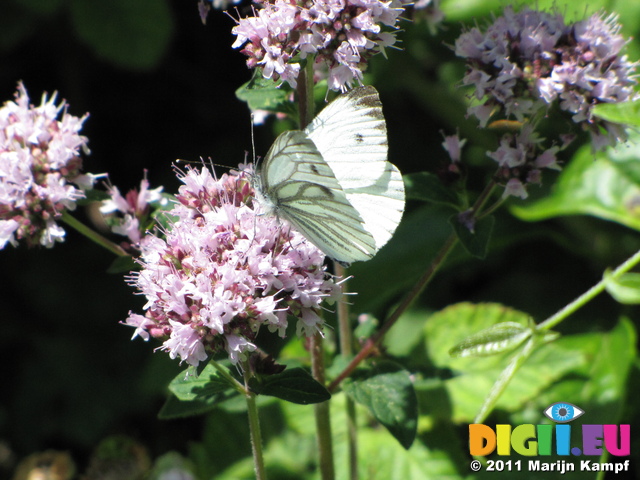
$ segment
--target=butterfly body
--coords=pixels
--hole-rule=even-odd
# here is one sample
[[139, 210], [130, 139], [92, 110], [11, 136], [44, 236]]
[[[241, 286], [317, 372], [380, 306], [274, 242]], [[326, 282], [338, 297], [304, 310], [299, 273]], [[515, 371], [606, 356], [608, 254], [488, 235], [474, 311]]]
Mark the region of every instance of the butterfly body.
[[377, 92], [373, 87], [359, 87], [331, 102], [304, 131], [287, 131], [278, 137], [267, 154], [261, 170], [258, 189], [266, 208], [287, 221], [328, 256], [341, 263], [368, 260], [388, 241], [400, 221], [404, 207], [404, 188], [401, 175], [397, 168], [387, 161], [387, 147], [386, 126]]

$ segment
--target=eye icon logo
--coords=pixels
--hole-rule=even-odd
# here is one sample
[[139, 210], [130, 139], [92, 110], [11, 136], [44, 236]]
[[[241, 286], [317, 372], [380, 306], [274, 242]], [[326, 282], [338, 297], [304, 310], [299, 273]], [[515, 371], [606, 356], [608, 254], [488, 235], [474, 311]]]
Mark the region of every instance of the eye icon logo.
[[557, 423], [566, 423], [571, 422], [585, 413], [582, 409], [572, 404], [565, 402], [558, 402], [549, 406], [544, 412], [547, 417]]

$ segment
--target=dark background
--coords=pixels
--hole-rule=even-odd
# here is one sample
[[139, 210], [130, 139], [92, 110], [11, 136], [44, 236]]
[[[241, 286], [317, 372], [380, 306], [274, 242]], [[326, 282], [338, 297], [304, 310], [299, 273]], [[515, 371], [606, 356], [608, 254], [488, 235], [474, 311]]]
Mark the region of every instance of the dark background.
[[[87, 0], [12, 1], [0, 17], [0, 99], [11, 100], [21, 79], [37, 105], [43, 92], [58, 91], [74, 116], [91, 113], [81, 133], [88, 136], [91, 155], [85, 158], [85, 172], [109, 172], [111, 181], [123, 192], [138, 185], [146, 168], [152, 188], [163, 184], [166, 192], [175, 192], [179, 183], [172, 172], [173, 160], [208, 158], [222, 165], [238, 165], [252, 149], [249, 110], [233, 93], [251, 77], [241, 54], [231, 48], [233, 19], [219, 12], [210, 14], [206, 28], [199, 19], [196, 0], [95, 2]], [[123, 280], [122, 274], [105, 274], [113, 256], [67, 228], [67, 240], [50, 250], [7, 247], [0, 255], [0, 271], [3, 275], [0, 297], [0, 358], [2, 369], [0, 404], [0, 438], [20, 457], [45, 448], [69, 449], [81, 460], [106, 434], [125, 433], [141, 440], [155, 456], [173, 448], [183, 452], [189, 440], [201, 438], [202, 419], [157, 421], [156, 414], [166, 399], [166, 385], [182, 368], [141, 340], [130, 341], [133, 329], [118, 324], [130, 310], [140, 312], [144, 303]], [[499, 215], [496, 236], [486, 261], [470, 259], [458, 251], [421, 301], [433, 310], [457, 301], [500, 301], [544, 318], [600, 279], [603, 269], [621, 262], [639, 245], [635, 234], [624, 228], [595, 219], [556, 220], [532, 226], [515, 221], [504, 209]], [[389, 127], [390, 158], [404, 173], [439, 170], [446, 162], [441, 132], [452, 133], [459, 127], [477, 146], [469, 155], [478, 160], [491, 145], [465, 118], [462, 96], [451, 79], [460, 79], [464, 68], [449, 51], [460, 26], [453, 22], [437, 37], [432, 37], [425, 26], [406, 23], [402, 24], [403, 51], [388, 50], [388, 61], [378, 57], [371, 67], [371, 81], [380, 91]], [[353, 269], [363, 288], [375, 284], [387, 303], [397, 297], [398, 284], [383, 284], [408, 275], [380, 255], [379, 262]], [[420, 258], [432, 256], [431, 245], [447, 234], [446, 214], [411, 233], [412, 242], [397, 247]], [[596, 321], [618, 308], [608, 299], [596, 301], [585, 323], [562, 326], [570, 332], [607, 328]], [[257, 156], [265, 153], [274, 137], [272, 122], [255, 128]], [[493, 167], [472, 165], [479, 174], [469, 184], [479, 190]], [[356, 305], [385, 308], [364, 293]], [[388, 276], [375, 273], [380, 264], [397, 270]], [[582, 244], [578, 251], [567, 242], [578, 239]], [[78, 210], [79, 219], [89, 222], [83, 210]], [[419, 208], [410, 202], [408, 213]], [[412, 277], [397, 282], [410, 285]], [[546, 186], [533, 194], [543, 195]]]

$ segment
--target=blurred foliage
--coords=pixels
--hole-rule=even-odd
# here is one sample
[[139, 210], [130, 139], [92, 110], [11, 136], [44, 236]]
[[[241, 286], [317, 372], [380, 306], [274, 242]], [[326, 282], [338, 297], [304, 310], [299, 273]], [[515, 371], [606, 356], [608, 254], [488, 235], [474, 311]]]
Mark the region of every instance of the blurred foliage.
[[[379, 354], [400, 364], [410, 373], [417, 395], [416, 440], [408, 451], [374, 419], [374, 399], [359, 391], [371, 408], [358, 405], [360, 478], [470, 479], [466, 429], [511, 353], [487, 358], [450, 358], [449, 350], [468, 337], [500, 321], [542, 321], [601, 279], [604, 271], [621, 263], [640, 247], [637, 199], [640, 186], [636, 145], [593, 156], [583, 137], [575, 149], [563, 151], [565, 168], [557, 175], [545, 173], [542, 186], [526, 202], [515, 199], [495, 213], [491, 239], [481, 246], [484, 259], [475, 258], [458, 246], [416, 305], [389, 333]], [[253, 479], [244, 407], [236, 398], [203, 407], [204, 416], [161, 421], [156, 418], [168, 395], [168, 384], [179, 375], [182, 367], [140, 340], [130, 341], [132, 330], [119, 324], [131, 309], [139, 311], [144, 299], [133, 297], [121, 274], [105, 275], [112, 258], [69, 231], [66, 242], [48, 250], [7, 249], [0, 254], [3, 281], [0, 345], [5, 383], [0, 401], [0, 440], [9, 460], [0, 462], [0, 478], [10, 478], [19, 458], [50, 449], [71, 452], [77, 464], [85, 467], [102, 438], [125, 434], [141, 444], [158, 463], [152, 467], [157, 474], [164, 461], [191, 470], [201, 479]], [[249, 111], [234, 93], [252, 79], [240, 53], [231, 49], [233, 20], [220, 13], [210, 15], [205, 28], [199, 20], [196, 0], [93, 2], [89, 0], [9, 0], [0, 16], [0, 98], [9, 99], [22, 79], [35, 101], [42, 91], [59, 91], [74, 115], [91, 114], [84, 130], [92, 151], [85, 164], [90, 172], [107, 171], [122, 191], [136, 185], [147, 167], [152, 187], [163, 184], [167, 193], [178, 187], [170, 165], [177, 158], [192, 160], [210, 157], [216, 163], [237, 166], [251, 149]], [[442, 147], [442, 131], [469, 139], [463, 155], [469, 170], [468, 186], [472, 195], [480, 192], [494, 169], [485, 154], [497, 141], [465, 117], [466, 92], [457, 88], [464, 69], [450, 48], [463, 27], [482, 23], [506, 4], [499, 0], [442, 0], [446, 22], [434, 37], [424, 23], [403, 23], [402, 50], [392, 50], [372, 62], [366, 81], [379, 88], [389, 129], [390, 160], [405, 173], [437, 172], [449, 162]], [[640, 427], [640, 411], [629, 392], [639, 379], [636, 339], [639, 320], [637, 307], [602, 295], [559, 326], [560, 338], [537, 349], [498, 402], [497, 409], [486, 423], [544, 423], [543, 409], [555, 401], [573, 402], [587, 413], [575, 423], [631, 423], [632, 429]], [[423, 272], [451, 231], [449, 220], [457, 199], [444, 192], [411, 195], [403, 221], [393, 239], [371, 262], [355, 264], [351, 270], [352, 314], [369, 313], [381, 320]], [[316, 478], [312, 408], [260, 397], [269, 475], [279, 479]], [[588, 7], [565, 0], [536, 0], [532, 5], [557, 8], [575, 19], [603, 7], [620, 13], [624, 34], [634, 38], [627, 47], [631, 59], [640, 57], [640, 3], [625, 0], [589, 2]], [[346, 471], [346, 423], [342, 392], [332, 397], [332, 422], [338, 471]], [[307, 360], [301, 340], [263, 345], [266, 351], [280, 351], [282, 362], [297, 366]], [[264, 155], [280, 126], [272, 119], [256, 129], [256, 155]], [[639, 475], [640, 438], [632, 436], [632, 468]], [[413, 186], [428, 185], [435, 177], [412, 176]], [[637, 109], [607, 114], [638, 118]], [[528, 478], [528, 472], [510, 473], [508, 478]], [[331, 349], [335, 334], [329, 329], [326, 342]], [[587, 474], [567, 474], [563, 478], [589, 478]], [[549, 121], [547, 131], [564, 127]], [[172, 450], [183, 456], [161, 457]], [[89, 207], [79, 215], [91, 219]]]

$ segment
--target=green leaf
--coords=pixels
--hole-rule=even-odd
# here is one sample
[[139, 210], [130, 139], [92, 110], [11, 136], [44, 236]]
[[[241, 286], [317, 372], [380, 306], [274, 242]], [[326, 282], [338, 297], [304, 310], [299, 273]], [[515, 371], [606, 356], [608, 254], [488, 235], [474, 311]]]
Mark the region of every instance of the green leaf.
[[636, 127], [640, 127], [640, 101], [635, 101], [631, 102], [627, 102], [614, 104], [606, 103], [596, 105], [593, 110], [594, 115], [604, 120], [615, 123]]
[[439, 204], [448, 205], [458, 209], [460, 204], [458, 197], [451, 189], [446, 187], [436, 175], [428, 172], [420, 172], [409, 174], [403, 176], [405, 187], [406, 196], [407, 200], [417, 200]]
[[481, 17], [487, 15], [491, 12], [498, 12], [504, 9], [504, 3], [500, 0], [443, 0], [440, 7], [448, 21], [453, 22], [457, 22], [467, 20], [471, 20], [475, 17]]
[[[512, 416], [512, 424], [527, 423], [534, 415], [538, 415], [551, 404], [560, 400], [576, 404], [588, 414], [575, 423], [602, 424], [610, 424], [621, 423], [621, 418], [625, 409], [626, 392], [630, 385], [630, 373], [634, 370], [633, 366], [636, 361], [636, 332], [632, 322], [625, 318], [621, 318], [610, 331], [578, 335], [565, 336], [558, 342], [586, 356], [588, 360], [585, 364], [574, 370], [527, 403], [524, 411], [518, 412]], [[576, 425], [576, 429], [581, 427]]]
[[174, 378], [169, 385], [169, 389], [179, 400], [188, 401], [199, 399], [214, 399], [220, 394], [234, 388], [234, 384], [220, 374], [212, 365], [208, 364], [199, 375], [196, 376], [192, 368], [187, 369]]
[[214, 409], [216, 405], [212, 403], [200, 400], [186, 401], [182, 401], [174, 396], [168, 397], [158, 414], [158, 418], [162, 420], [168, 420], [181, 418], [185, 418], [202, 415]]
[[290, 402], [303, 405], [319, 403], [329, 400], [332, 396], [327, 389], [313, 378], [307, 371], [302, 368], [288, 369], [279, 374], [266, 376], [258, 380], [254, 377], [250, 383], [251, 389], [261, 395], [272, 396]]
[[212, 365], [207, 364], [200, 374], [196, 375], [193, 368], [186, 369], [173, 379], [168, 388], [174, 395], [166, 401], [159, 414], [159, 418], [166, 419], [200, 415], [212, 409], [217, 405], [239, 394], [231, 382], [220, 374]]
[[236, 94], [237, 98], [247, 103], [251, 110], [264, 110], [275, 113], [285, 113], [291, 115], [295, 118], [296, 108], [289, 99], [291, 92], [289, 88], [284, 85], [278, 86], [273, 80], [263, 78], [260, 70], [256, 70], [252, 79], [237, 89]]
[[[461, 447], [463, 443], [456, 436], [456, 430], [452, 428], [444, 428], [436, 438], [429, 438], [423, 442], [421, 437], [417, 437], [411, 448], [407, 450], [397, 442], [390, 441], [389, 433], [372, 420], [368, 409], [356, 403], [358, 426], [358, 478], [380, 480], [460, 480], [456, 466], [467, 459]], [[265, 458], [269, 459], [267, 469], [274, 472], [273, 478], [318, 479], [317, 471], [310, 471], [309, 466], [317, 463], [317, 451], [313, 430], [308, 427], [314, 423], [313, 410], [307, 407], [290, 403], [280, 403], [287, 426], [285, 434], [270, 440], [265, 449]], [[349, 444], [347, 431], [349, 423], [346, 413], [346, 394], [338, 393], [332, 397], [331, 414], [332, 435], [334, 444], [335, 466], [348, 466]], [[216, 480], [224, 479], [233, 480], [255, 478], [249, 458], [242, 473], [236, 469], [225, 471], [225, 475], [215, 476]], [[337, 478], [346, 478], [346, 468], [338, 467]], [[460, 455], [450, 454], [451, 450], [459, 451]]]
[[110, 198], [109, 194], [102, 190], [93, 189], [84, 191], [85, 197], [78, 200], [78, 205], [85, 205], [89, 204], [93, 202], [100, 202]]
[[365, 340], [375, 333], [375, 332], [379, 326], [379, 320], [375, 316], [368, 314], [362, 314], [358, 319], [358, 324], [354, 330], [353, 334], [355, 338]]
[[370, 369], [358, 370], [344, 383], [343, 388], [346, 394], [356, 402], [367, 407], [378, 421], [388, 429], [404, 448], [408, 449], [412, 445], [416, 435], [417, 425], [417, 398], [408, 372], [399, 365], [392, 362], [382, 362]]
[[594, 155], [587, 146], [579, 150], [567, 167], [563, 170], [550, 196], [534, 203], [523, 206], [512, 206], [511, 211], [519, 218], [530, 221], [537, 221], [564, 215], [585, 214], [616, 222], [640, 231], [640, 216], [637, 211], [640, 200], [640, 165], [637, 159], [640, 157], [640, 144], [636, 143], [628, 146], [621, 146], [618, 151], [611, 151]]
[[607, 280], [605, 287], [608, 293], [618, 302], [624, 304], [640, 304], [640, 273], [627, 273], [617, 278], [612, 278], [610, 272], [605, 272], [605, 279]]
[[461, 243], [468, 253], [473, 256], [481, 259], [485, 258], [488, 250], [488, 246], [490, 241], [495, 223], [495, 219], [492, 215], [477, 221], [474, 226], [473, 232], [468, 229], [460, 220], [458, 214], [451, 216], [449, 221], [457, 235]]
[[511, 351], [521, 344], [532, 335], [532, 329], [515, 322], [502, 322], [483, 330], [468, 337], [462, 342], [453, 347], [449, 352], [452, 357], [458, 357], [462, 358], [467, 357], [489, 356], [504, 352]]
[[139, 266], [135, 262], [132, 257], [128, 256], [118, 256], [111, 264], [107, 269], [107, 273], [112, 274], [117, 274], [125, 272], [130, 272], [137, 269]]
[[71, 0], [70, 9], [73, 25], [80, 39], [95, 52], [97, 56], [118, 66], [137, 71], [149, 70], [157, 66], [165, 52], [171, 38], [173, 27], [171, 13], [167, 0], [112, 0], [105, 2], [86, 0]]
[[[637, 365], [637, 334], [633, 324], [628, 318], [622, 318], [612, 330], [603, 335], [599, 334], [599, 343], [587, 375], [590, 381], [583, 385], [580, 394], [603, 409], [601, 418], [595, 418], [590, 414], [589, 423], [618, 423], [623, 413], [628, 380], [634, 363]], [[631, 385], [632, 389], [635, 393], [635, 386]]]
[[[498, 323], [511, 322], [524, 326], [529, 323], [529, 315], [497, 304], [479, 304], [461, 303], [449, 307], [430, 316], [424, 327], [424, 345], [425, 353], [437, 368], [451, 370], [452, 376], [443, 382], [452, 408], [451, 416], [455, 422], [472, 422], [503, 369], [509, 364], [512, 355], [506, 352], [486, 357], [450, 357], [450, 349], [467, 338], [470, 332], [486, 330]], [[593, 338], [584, 336], [585, 347], [576, 347], [576, 340], [565, 337], [538, 347], [512, 380], [497, 401], [496, 408], [514, 413], [567, 373], [589, 364], [586, 352], [597, 347], [588, 342], [598, 342], [599, 336], [593, 334]], [[425, 398], [420, 401], [428, 404], [432, 386], [427, 381], [416, 384], [418, 395]]]

